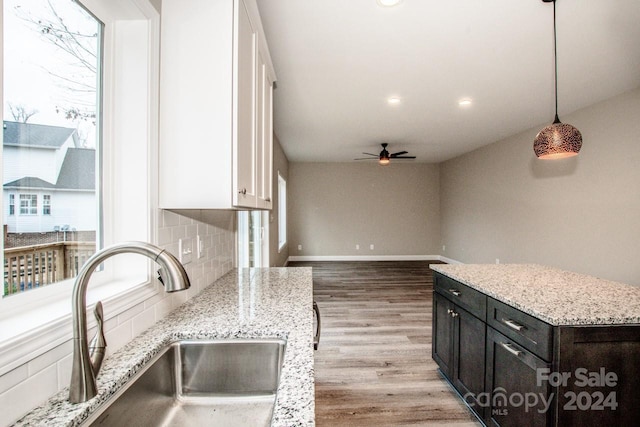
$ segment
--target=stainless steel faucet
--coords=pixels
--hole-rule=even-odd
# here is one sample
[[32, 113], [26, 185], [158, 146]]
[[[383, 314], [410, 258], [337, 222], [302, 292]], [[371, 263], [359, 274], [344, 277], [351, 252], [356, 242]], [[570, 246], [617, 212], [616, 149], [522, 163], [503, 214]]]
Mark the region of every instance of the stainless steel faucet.
[[98, 324], [98, 332], [91, 344], [92, 349], [90, 354], [87, 336], [86, 303], [86, 294], [89, 280], [95, 269], [108, 258], [121, 253], [132, 253], [144, 255], [158, 263], [161, 267], [158, 273], [167, 293], [188, 289], [191, 284], [182, 264], [173, 255], [158, 247], [148, 243], [135, 241], [121, 243], [102, 249], [89, 258], [80, 271], [75, 281], [72, 300], [73, 334], [73, 350], [72, 373], [69, 394], [69, 402], [74, 403], [84, 402], [96, 396], [97, 392], [96, 378], [100, 369], [106, 346], [102, 325], [102, 305], [99, 301], [96, 305], [95, 313]]

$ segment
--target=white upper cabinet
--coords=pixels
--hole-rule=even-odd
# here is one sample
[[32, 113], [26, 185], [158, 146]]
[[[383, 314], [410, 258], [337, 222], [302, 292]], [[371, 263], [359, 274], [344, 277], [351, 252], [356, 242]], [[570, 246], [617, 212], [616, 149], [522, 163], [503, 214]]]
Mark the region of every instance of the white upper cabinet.
[[161, 44], [159, 186], [159, 204], [161, 208], [174, 209], [272, 209], [272, 129], [272, 99], [275, 76], [255, 0], [162, 0]]

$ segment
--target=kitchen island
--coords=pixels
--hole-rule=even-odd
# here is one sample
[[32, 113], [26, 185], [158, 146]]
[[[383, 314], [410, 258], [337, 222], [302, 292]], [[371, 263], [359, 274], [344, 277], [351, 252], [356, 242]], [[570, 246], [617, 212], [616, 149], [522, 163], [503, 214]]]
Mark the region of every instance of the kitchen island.
[[633, 425], [640, 417], [640, 395], [637, 390], [640, 373], [640, 288], [538, 265], [508, 265], [434, 265], [433, 337], [432, 356], [443, 374], [482, 422], [488, 425], [510, 426], [593, 425]]
[[281, 338], [286, 340], [286, 348], [271, 426], [314, 426], [313, 316], [312, 307], [313, 297], [312, 274], [310, 268], [265, 268], [233, 270], [209, 286], [197, 296], [187, 302], [105, 360], [103, 367], [97, 379], [99, 393], [95, 398], [80, 404], [68, 403], [68, 388], [62, 391], [18, 421], [16, 426], [76, 426], [88, 418], [138, 371], [169, 343], [180, 340], [204, 339], [251, 338]]

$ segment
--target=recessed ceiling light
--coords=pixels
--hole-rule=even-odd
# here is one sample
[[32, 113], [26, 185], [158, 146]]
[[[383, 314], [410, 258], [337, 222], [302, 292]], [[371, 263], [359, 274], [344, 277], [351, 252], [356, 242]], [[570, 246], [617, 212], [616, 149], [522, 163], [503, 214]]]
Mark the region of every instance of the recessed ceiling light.
[[384, 7], [390, 7], [395, 6], [401, 2], [403, 0], [377, 0], [378, 5]]
[[394, 96], [387, 99], [388, 104], [392, 105], [396, 105], [400, 104], [401, 100], [399, 97]]
[[461, 99], [458, 103], [460, 107], [468, 107], [472, 105], [472, 100], [468, 98], [464, 98], [466, 99]]

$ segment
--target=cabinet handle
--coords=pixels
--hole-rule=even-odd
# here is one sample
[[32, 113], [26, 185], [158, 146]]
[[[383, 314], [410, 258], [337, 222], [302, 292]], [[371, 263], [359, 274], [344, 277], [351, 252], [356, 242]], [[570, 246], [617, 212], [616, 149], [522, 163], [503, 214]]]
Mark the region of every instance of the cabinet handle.
[[317, 324], [317, 328], [316, 333], [314, 337], [314, 350], [317, 350], [319, 345], [320, 338], [321, 332], [321, 317], [319, 308], [316, 302], [314, 300], [313, 305], [313, 310], [316, 316]]
[[461, 296], [461, 292], [455, 289], [449, 289], [450, 294], [451, 293], [455, 296], [459, 297]]
[[459, 316], [459, 313], [457, 313], [453, 311], [452, 310], [451, 317], [454, 318]]
[[510, 343], [505, 343], [501, 342], [502, 347], [517, 357], [519, 357], [522, 352], [513, 348]]
[[447, 309], [447, 314], [451, 315], [454, 311], [451, 309]]
[[247, 190], [248, 189], [244, 188], [238, 192], [240, 193], [238, 194], [246, 195], [247, 191]]
[[270, 203], [271, 202], [271, 198], [267, 197], [266, 199], [265, 197], [265, 201]]
[[524, 326], [517, 323], [509, 319], [501, 319], [501, 321], [509, 327], [517, 331], [522, 331], [520, 330], [524, 329]]

